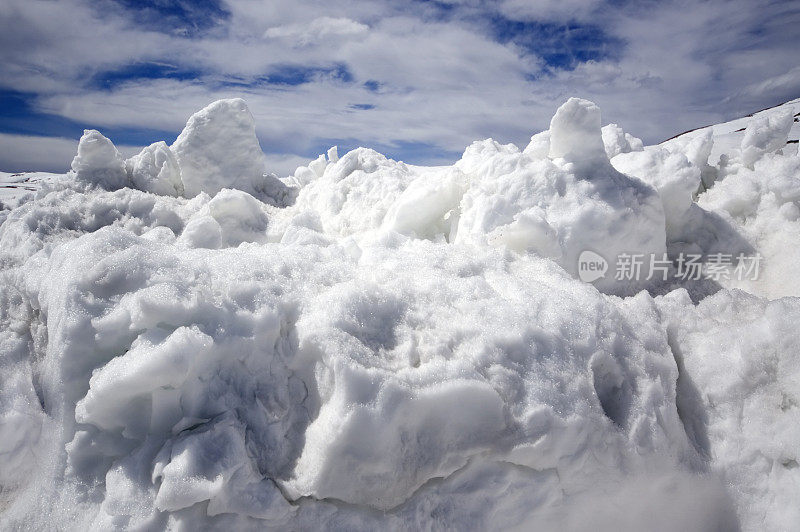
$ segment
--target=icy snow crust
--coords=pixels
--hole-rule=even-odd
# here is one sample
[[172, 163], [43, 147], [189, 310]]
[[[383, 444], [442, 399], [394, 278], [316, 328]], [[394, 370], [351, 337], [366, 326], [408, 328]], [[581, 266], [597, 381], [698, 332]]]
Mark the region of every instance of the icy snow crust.
[[[5, 212], [0, 232], [0, 524], [3, 528], [144, 529], [205, 527], [391, 529], [731, 530], [796, 529], [800, 520], [800, 362], [800, 302], [793, 274], [800, 209], [800, 160], [787, 141], [784, 115], [757, 120], [722, 165], [709, 165], [713, 132], [649, 148], [614, 124], [601, 129], [600, 112], [592, 102], [571, 98], [524, 150], [489, 140], [473, 143], [454, 167], [414, 168], [361, 147], [340, 157], [335, 148], [284, 180], [266, 174], [251, 115], [241, 100], [218, 101], [193, 116], [173, 147], [157, 142], [126, 162], [100, 132], [86, 131], [70, 173]], [[622, 283], [606, 277], [590, 285], [577, 279], [577, 256], [586, 248], [600, 253], [759, 252], [765, 256], [761, 279], [735, 288], [732, 282]]]

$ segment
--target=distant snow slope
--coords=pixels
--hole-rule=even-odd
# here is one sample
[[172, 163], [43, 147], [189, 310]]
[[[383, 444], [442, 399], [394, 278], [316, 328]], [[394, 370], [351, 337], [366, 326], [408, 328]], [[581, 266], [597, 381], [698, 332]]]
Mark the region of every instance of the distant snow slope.
[[[534, 135], [524, 148], [487, 139], [470, 144], [456, 165], [445, 167], [410, 166], [363, 147], [340, 156], [335, 148], [283, 179], [265, 173], [251, 115], [242, 100], [219, 101], [194, 115], [175, 144], [155, 143], [127, 160], [99, 131], [85, 131], [69, 174], [3, 174], [0, 238], [0, 529], [274, 529], [767, 530], [800, 530], [800, 298], [800, 246], [800, 158], [792, 139], [799, 100], [736, 122], [689, 133], [651, 147], [612, 123], [602, 128], [600, 110], [591, 102], [572, 98], [556, 111], [548, 130]], [[644, 275], [626, 275], [619, 258], [641, 259]], [[697, 255], [705, 267], [686, 276], [686, 255]], [[740, 279], [734, 273], [745, 264], [760, 266]], [[726, 255], [722, 270], [708, 265]]]
[[787, 139], [793, 143], [797, 143], [800, 138], [800, 97], [777, 106], [766, 109], [745, 117], [722, 123], [700, 128], [684, 133], [666, 141], [661, 145], [669, 145], [687, 138], [695, 138], [704, 134], [709, 130], [713, 133], [714, 144], [709, 161], [713, 164], [718, 164], [720, 154], [727, 154], [739, 147], [748, 125], [755, 120], [773, 115], [785, 111], [793, 117], [793, 123]]
[[5, 205], [10, 205], [15, 204], [21, 199], [27, 195], [38, 191], [44, 183], [49, 183], [61, 177], [59, 174], [54, 174], [39, 172], [12, 173], [0, 172], [0, 201]]

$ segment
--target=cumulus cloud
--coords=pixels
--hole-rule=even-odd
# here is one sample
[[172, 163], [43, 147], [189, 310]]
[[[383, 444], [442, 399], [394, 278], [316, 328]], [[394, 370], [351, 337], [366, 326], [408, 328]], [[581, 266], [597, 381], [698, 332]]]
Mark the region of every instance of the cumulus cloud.
[[[226, 0], [205, 17], [210, 22], [188, 35], [186, 28], [142, 23], [141, 12], [110, 0], [92, 3], [85, 0], [8, 0], [0, 18], [0, 88], [27, 93], [32, 110], [88, 125], [178, 132], [189, 115], [216, 98], [239, 96], [246, 98], [255, 115], [262, 145], [268, 153], [310, 156], [330, 143], [375, 146], [415, 163], [425, 163], [459, 151], [473, 139], [489, 137], [522, 144], [533, 133], [546, 128], [555, 107], [574, 94], [596, 100], [604, 110], [604, 122], [615, 121], [647, 142], [655, 142], [692, 127], [727, 119], [796, 96], [796, 63], [798, 8], [793, 3], [711, 0], [700, 4], [683, 0], [643, 4], [620, 4], [595, 0], [534, 3], [509, 0], [499, 3], [474, 0], [411, 4], [392, 0], [377, 2], [334, 0], [321, 7], [317, 2]], [[112, 87], [94, 82], [103, 76], [155, 64], [172, 66], [142, 75], [118, 75]], [[0, 167], [9, 164], [9, 154], [0, 154]], [[407, 145], [427, 147], [409, 152]], [[558, 59], [562, 48], [569, 61]]]

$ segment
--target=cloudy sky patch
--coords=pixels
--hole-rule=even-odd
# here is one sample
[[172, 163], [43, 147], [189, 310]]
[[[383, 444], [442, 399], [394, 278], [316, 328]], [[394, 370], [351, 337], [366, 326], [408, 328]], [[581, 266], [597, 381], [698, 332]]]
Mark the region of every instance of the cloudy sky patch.
[[[455, 160], [470, 141], [485, 137], [522, 144], [534, 133], [546, 128], [554, 109], [569, 96], [589, 97], [602, 107], [605, 122], [615, 122], [651, 144], [693, 127], [724, 120], [800, 96], [800, 67], [797, 58], [800, 11], [796, 2], [756, 2], [751, 0], [638, 2], [590, 0], [418, 1], [332, 1], [178, 0], [6, 0], [0, 17], [0, 170], [63, 170], [70, 164], [64, 144], [78, 139], [84, 128], [98, 128], [119, 145], [137, 147], [159, 140], [173, 141], [191, 113], [220, 97], [245, 97], [256, 119], [260, 141], [276, 171], [287, 174], [298, 163], [337, 143], [342, 151], [364, 144], [411, 163], [434, 164]], [[27, 136], [36, 136], [41, 149], [11, 150]]]

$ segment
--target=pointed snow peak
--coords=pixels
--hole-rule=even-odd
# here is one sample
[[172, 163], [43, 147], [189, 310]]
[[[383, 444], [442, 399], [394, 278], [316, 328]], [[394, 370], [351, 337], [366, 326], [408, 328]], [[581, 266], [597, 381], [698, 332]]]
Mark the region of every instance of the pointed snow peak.
[[114, 190], [125, 187], [127, 183], [127, 176], [124, 160], [114, 145], [112, 141], [96, 130], [85, 130], [79, 142], [78, 151], [71, 164], [71, 168], [78, 180], [110, 190]]
[[253, 183], [261, 179], [266, 170], [265, 159], [255, 132], [255, 122], [244, 100], [237, 98], [216, 101], [191, 116], [184, 129], [171, 147], [178, 161], [186, 196], [191, 197], [203, 192], [214, 194], [223, 188], [237, 188], [249, 192], [253, 192]]
[[580, 163], [588, 163], [608, 160], [606, 155], [601, 132], [601, 115], [599, 107], [591, 101], [577, 98], [571, 98], [557, 110], [551, 121], [550, 128], [550, 150], [549, 154], [551, 158], [563, 158], [571, 162]]

